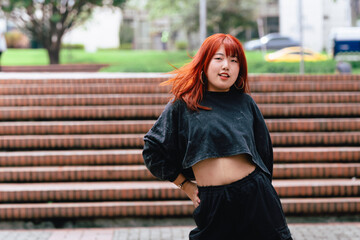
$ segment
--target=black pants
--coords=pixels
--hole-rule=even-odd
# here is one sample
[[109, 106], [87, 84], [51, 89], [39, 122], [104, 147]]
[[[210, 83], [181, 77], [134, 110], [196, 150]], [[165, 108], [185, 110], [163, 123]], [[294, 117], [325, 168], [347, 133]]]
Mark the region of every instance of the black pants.
[[257, 169], [246, 177], [231, 184], [219, 186], [199, 187], [200, 206], [195, 209], [193, 215], [197, 227], [190, 232], [189, 239], [192, 240], [292, 240], [291, 235], [286, 222], [279, 198], [269, 179], [261, 170]]

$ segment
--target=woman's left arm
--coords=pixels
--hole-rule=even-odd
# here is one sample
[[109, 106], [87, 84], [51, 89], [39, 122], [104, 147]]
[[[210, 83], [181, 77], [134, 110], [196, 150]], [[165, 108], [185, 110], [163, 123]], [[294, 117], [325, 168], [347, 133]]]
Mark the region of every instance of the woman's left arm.
[[254, 103], [253, 107], [254, 111], [254, 119], [253, 126], [256, 148], [256, 149], [264, 163], [271, 175], [270, 180], [272, 179], [273, 171], [273, 148], [271, 139], [269, 131], [267, 127], [263, 116], [255, 102]]

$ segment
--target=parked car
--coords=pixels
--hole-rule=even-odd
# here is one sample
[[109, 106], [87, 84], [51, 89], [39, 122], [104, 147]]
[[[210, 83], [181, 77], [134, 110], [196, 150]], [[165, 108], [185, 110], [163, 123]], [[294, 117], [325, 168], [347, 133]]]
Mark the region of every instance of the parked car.
[[249, 41], [244, 44], [245, 50], [260, 50], [263, 44], [267, 48], [265, 49], [278, 50], [286, 47], [295, 46], [300, 46], [299, 42], [289, 37], [281, 35], [278, 33], [271, 33], [266, 35], [259, 39]]
[[[265, 60], [269, 62], [299, 62], [301, 58], [301, 51], [300, 47], [296, 46], [297, 47], [290, 47], [282, 49], [272, 53], [270, 53], [265, 56]], [[303, 51], [304, 61], [324, 61], [328, 59], [326, 55], [315, 52], [309, 49], [304, 48]]]

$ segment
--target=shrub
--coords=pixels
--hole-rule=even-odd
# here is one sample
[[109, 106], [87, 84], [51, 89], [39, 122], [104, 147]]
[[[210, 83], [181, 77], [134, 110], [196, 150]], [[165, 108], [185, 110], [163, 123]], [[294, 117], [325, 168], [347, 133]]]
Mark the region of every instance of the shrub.
[[[269, 62], [261, 61], [263, 62], [255, 61], [257, 62], [253, 62], [248, 65], [250, 74], [251, 73], [299, 73], [300, 69], [299, 63], [295, 63], [273, 62]], [[304, 66], [305, 70], [305, 73], [334, 73], [335, 71], [335, 65], [336, 65], [335, 61], [329, 60], [330, 61], [312, 62], [305, 62]]]
[[17, 30], [14, 30], [7, 32], [5, 35], [7, 46], [9, 48], [28, 48], [30, 45], [29, 40], [27, 36], [21, 32]]
[[186, 50], [188, 46], [187, 42], [183, 41], [179, 41], [174, 45], [176, 45], [176, 49], [179, 50]]
[[353, 69], [356, 68], [360, 68], [360, 61], [353, 61], [348, 63], [352, 64], [351, 65]]
[[82, 50], [85, 49], [84, 45], [82, 44], [61, 44], [61, 48], [64, 49], [78, 49]]
[[125, 50], [131, 50], [132, 48], [132, 43], [123, 43], [120, 45], [120, 49]]

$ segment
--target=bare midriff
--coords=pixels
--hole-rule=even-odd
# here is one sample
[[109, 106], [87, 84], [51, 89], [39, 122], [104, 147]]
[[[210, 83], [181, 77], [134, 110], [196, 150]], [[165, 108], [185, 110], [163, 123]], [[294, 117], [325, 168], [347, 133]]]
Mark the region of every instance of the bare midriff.
[[196, 180], [198, 186], [211, 186], [226, 185], [241, 179], [245, 177], [255, 170], [255, 166], [250, 159], [250, 156], [246, 154], [239, 154], [241, 155], [229, 156], [230, 157], [212, 158], [206, 159], [199, 162], [192, 167]]

